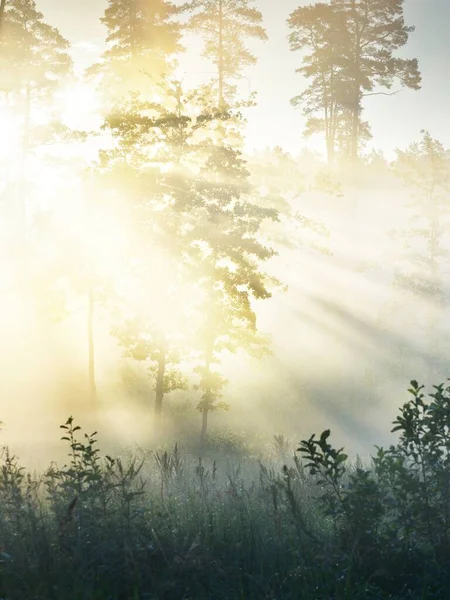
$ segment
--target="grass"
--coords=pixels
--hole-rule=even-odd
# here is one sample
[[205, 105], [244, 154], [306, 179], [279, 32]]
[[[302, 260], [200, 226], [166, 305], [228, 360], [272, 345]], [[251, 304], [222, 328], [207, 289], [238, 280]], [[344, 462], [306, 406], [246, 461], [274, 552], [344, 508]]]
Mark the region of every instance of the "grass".
[[[274, 449], [283, 462], [273, 457], [262, 462], [254, 458], [231, 459], [225, 455], [201, 458], [189, 454], [176, 446], [154, 452], [136, 451], [135, 456], [117, 458], [100, 456], [95, 436], [84, 435], [70, 418], [62, 428], [69, 450], [66, 466], [51, 465], [42, 475], [27, 473], [6, 447], [0, 459], [0, 598], [7, 600], [268, 600], [412, 599], [448, 597], [446, 571], [431, 560], [423, 543], [403, 547], [393, 535], [391, 547], [386, 533], [370, 533], [373, 539], [385, 541], [373, 560], [357, 548], [357, 536], [350, 537], [337, 512], [326, 510], [326, 481], [319, 485], [320, 474], [313, 475], [297, 454], [289, 456], [285, 439], [274, 439]], [[339, 483], [342, 490], [363, 467], [352, 465]]]

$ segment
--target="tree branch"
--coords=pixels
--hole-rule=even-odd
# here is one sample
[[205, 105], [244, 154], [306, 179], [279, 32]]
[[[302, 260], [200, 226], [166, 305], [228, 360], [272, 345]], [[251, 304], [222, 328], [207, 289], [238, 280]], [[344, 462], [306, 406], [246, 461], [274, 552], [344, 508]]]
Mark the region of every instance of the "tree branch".
[[392, 96], [397, 94], [402, 90], [396, 90], [398, 91], [390, 92], [377, 92], [365, 94], [362, 94], [362, 97], [374, 96], [379, 95]]

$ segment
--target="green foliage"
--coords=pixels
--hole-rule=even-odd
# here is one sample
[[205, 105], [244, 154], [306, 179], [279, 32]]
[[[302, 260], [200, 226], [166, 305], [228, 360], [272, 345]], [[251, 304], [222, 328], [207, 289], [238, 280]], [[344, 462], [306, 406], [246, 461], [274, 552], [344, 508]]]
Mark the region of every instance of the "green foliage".
[[412, 380], [410, 391], [412, 399], [403, 406], [392, 430], [400, 434], [399, 443], [386, 450], [380, 448], [374, 461], [377, 472], [389, 483], [392, 494], [392, 501], [398, 512], [398, 519], [401, 523], [403, 534], [411, 543], [411, 535], [432, 547], [438, 561], [446, 560], [450, 547], [450, 535], [447, 515], [450, 491], [449, 467], [450, 463], [450, 443], [448, 434], [450, 425], [450, 387], [443, 384], [434, 387], [435, 391], [429, 395], [432, 400], [427, 402], [422, 392], [423, 386]]
[[67, 432], [61, 439], [68, 442], [70, 447], [70, 465], [59, 471], [56, 476], [61, 479], [62, 487], [78, 495], [91, 492], [91, 490], [100, 479], [100, 467], [98, 454], [99, 450], [95, 447], [97, 442], [95, 438], [97, 431], [90, 435], [85, 434], [85, 443], [79, 442], [76, 438], [76, 434], [82, 427], [74, 425], [73, 417], [69, 417], [66, 423], [60, 427]]
[[336, 450], [326, 441], [330, 436], [330, 430], [326, 430], [321, 435], [319, 439], [315, 440], [314, 434], [307, 440], [302, 441], [299, 450], [308, 461], [304, 467], [310, 470], [311, 475], [319, 475], [318, 485], [325, 486], [326, 491], [320, 498], [328, 505], [327, 512], [334, 515], [339, 507], [338, 501], [342, 500], [340, 489], [340, 481], [346, 470], [344, 463], [348, 459], [347, 455], [343, 453], [343, 448]]
[[[145, 597], [173, 600], [187, 593], [196, 598], [260, 598], [263, 589], [275, 598], [359, 599], [414, 600], [446, 597], [450, 588], [448, 523], [450, 454], [450, 386], [438, 385], [427, 402], [420, 385], [411, 381], [411, 400], [402, 407], [393, 429], [400, 439], [387, 450], [379, 447], [370, 470], [359, 459], [351, 466], [345, 454], [331, 445], [329, 429], [300, 443], [301, 459], [296, 455], [279, 470], [279, 463], [254, 463], [249, 456], [248, 438], [231, 433], [208, 435], [203, 456], [190, 456], [177, 445], [145, 454], [141, 461], [99, 456], [95, 433], [79, 441], [80, 428], [71, 416], [61, 428], [69, 448], [69, 464], [61, 468], [54, 464], [41, 478], [27, 473], [7, 448], [0, 457], [0, 591], [3, 597], [50, 597], [56, 588], [61, 600]], [[286, 439], [279, 435], [275, 439], [276, 448], [286, 447]]]
[[448, 433], [450, 429], [450, 387], [443, 384], [434, 387], [435, 391], [430, 394], [431, 402], [427, 402], [418, 381], [412, 381], [410, 391], [413, 398], [402, 407], [391, 431], [399, 433], [399, 442], [386, 450], [378, 447], [373, 462], [373, 470], [364, 469], [360, 463], [350, 472], [345, 465], [347, 457], [341, 450], [335, 450], [327, 441], [331, 431], [324, 431], [318, 440], [312, 438], [301, 442], [300, 451], [307, 460], [305, 467], [314, 476], [320, 476], [316, 483], [323, 489], [319, 498], [326, 516], [331, 517], [342, 548], [351, 558], [351, 570], [364, 574], [393, 592], [400, 592], [390, 584], [387, 574], [394, 563], [398, 570], [396, 586], [401, 581], [410, 586], [426, 573], [434, 569], [436, 587], [449, 584], [446, 569], [450, 548], [448, 511], [450, 488], [450, 445]]
[[241, 432], [230, 429], [223, 430], [219, 429], [211, 428], [206, 437], [203, 451], [208, 455], [212, 456], [237, 458], [241, 459], [249, 456], [251, 451], [251, 442], [245, 432]]

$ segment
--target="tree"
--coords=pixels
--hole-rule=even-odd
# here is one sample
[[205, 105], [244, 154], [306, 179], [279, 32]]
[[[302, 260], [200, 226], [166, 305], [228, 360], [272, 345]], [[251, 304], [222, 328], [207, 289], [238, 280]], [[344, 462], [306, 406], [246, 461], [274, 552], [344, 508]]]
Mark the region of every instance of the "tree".
[[96, 360], [96, 313], [99, 306], [113, 307], [117, 296], [116, 289], [119, 277], [123, 272], [124, 248], [126, 242], [123, 230], [117, 224], [121, 218], [120, 207], [102, 191], [98, 173], [92, 168], [76, 175], [71, 182], [75, 190], [74, 197], [64, 204], [62, 209], [57, 205], [49, 208], [35, 219], [33, 234], [37, 248], [42, 250], [45, 260], [39, 260], [39, 269], [34, 278], [32, 285], [40, 310], [53, 321], [59, 322], [76, 313], [81, 313], [85, 324], [87, 356], [86, 365], [90, 408], [95, 409], [97, 405]]
[[208, 416], [210, 412], [226, 406], [220, 402], [221, 390], [226, 381], [212, 366], [220, 362], [220, 354], [225, 350], [230, 352], [245, 351], [259, 357], [268, 351], [267, 339], [259, 333], [252, 301], [271, 298], [270, 285], [277, 282], [266, 275], [260, 268], [262, 263], [274, 255], [274, 251], [258, 238], [263, 220], [278, 218], [275, 209], [261, 207], [251, 198], [251, 189], [248, 182], [249, 173], [240, 152], [226, 145], [220, 145], [212, 148], [192, 189], [191, 208], [196, 208], [193, 225], [187, 236], [191, 256], [193, 271], [199, 286], [201, 314], [198, 340], [201, 348], [203, 359], [197, 370], [200, 376], [199, 386], [203, 393], [198, 408], [202, 415], [200, 442], [204, 442], [208, 424]]
[[0, 35], [2, 34], [2, 30], [5, 12], [6, 4], [6, 0], [1, 0], [0, 5]]
[[[227, 407], [220, 401], [221, 390], [227, 381], [212, 367], [220, 362], [219, 354], [224, 350], [235, 351], [246, 348], [257, 353], [266, 348], [266, 340], [258, 334], [255, 314], [251, 306], [251, 298], [270, 298], [264, 274], [258, 272], [258, 260], [266, 260], [274, 253], [258, 241], [257, 236], [263, 220], [277, 218], [275, 209], [259, 207], [245, 196], [249, 192], [248, 173], [241, 153], [230, 145], [231, 140], [239, 138], [239, 118], [230, 116], [217, 131], [209, 154], [191, 191], [191, 199], [198, 208], [202, 208], [203, 221], [196, 222], [190, 234], [190, 248], [195, 249], [197, 269], [202, 272], [203, 298], [203, 324], [199, 338], [204, 361], [197, 369], [200, 379], [199, 387], [203, 392], [198, 408], [202, 415], [200, 442], [204, 444], [208, 423], [208, 416], [211, 411]], [[253, 37], [264, 41], [268, 37], [262, 23], [262, 15], [249, 0], [195, 0], [184, 7], [193, 12], [187, 28], [201, 35], [205, 41], [204, 56], [212, 61], [217, 70], [217, 105], [220, 110], [236, 109], [234, 81], [240, 77], [244, 68], [256, 63], [256, 57], [246, 48], [246, 40]]]
[[165, 395], [177, 390], [187, 389], [187, 379], [179, 366], [185, 350], [182, 344], [183, 336], [174, 328], [179, 322], [175, 314], [171, 314], [171, 326], [160, 322], [161, 314], [158, 310], [158, 306], [151, 303], [149, 310], [126, 320], [112, 330], [125, 350], [125, 355], [139, 361], [144, 361], [147, 365], [148, 373], [154, 384], [155, 400], [154, 404], [155, 424], [155, 434], [161, 433], [161, 420]]
[[218, 96], [218, 106], [223, 108], [232, 97], [234, 90], [232, 82], [242, 76], [242, 71], [245, 67], [256, 63], [256, 57], [247, 49], [246, 42], [248, 38], [255, 38], [265, 41], [267, 37], [266, 32], [262, 24], [262, 14], [253, 5], [255, 0], [194, 0], [183, 7], [193, 13], [188, 22], [188, 29], [200, 35], [204, 40], [204, 56], [213, 62], [217, 70]]
[[417, 59], [403, 59], [395, 57], [394, 53], [407, 44], [410, 34], [416, 28], [405, 25], [403, 11], [404, 0], [335, 0], [331, 3], [340, 11], [344, 13], [351, 41], [351, 60], [349, 71], [351, 85], [347, 97], [342, 100], [342, 104], [350, 109], [352, 115], [351, 144], [351, 158], [357, 158], [362, 106], [362, 99], [367, 96], [386, 92], [374, 91], [381, 89], [391, 90], [395, 82], [401, 86], [416, 90], [420, 89], [421, 79]]
[[[131, 169], [148, 186], [140, 185], [136, 202], [148, 215], [138, 221], [145, 224], [141, 234], [155, 247], [153, 251], [143, 251], [144, 245], [139, 250], [143, 266], [160, 254], [162, 249], [169, 250], [172, 263], [165, 262], [167, 272], [191, 284], [192, 295], [178, 292], [175, 297], [179, 308], [189, 306], [190, 331], [185, 336], [186, 345], [198, 350], [200, 361], [197, 369], [202, 396], [197, 409], [202, 413], [201, 441], [205, 440], [209, 412], [225, 406], [219, 401], [225, 380], [214, 368], [220, 360], [220, 353], [225, 350], [234, 351], [246, 349], [255, 354], [264, 352], [267, 340], [257, 332], [255, 313], [251, 305], [252, 298], [264, 299], [270, 297], [270, 279], [259, 270], [259, 263], [273, 256], [273, 251], [257, 239], [263, 219], [277, 219], [276, 210], [258, 207], [251, 197], [246, 166], [240, 152], [230, 146], [223, 135], [229, 119], [234, 125], [238, 119], [237, 110], [218, 108], [210, 86], [187, 92], [178, 81], [165, 83], [164, 100], [161, 104], [130, 99], [106, 121], [118, 143], [109, 158], [119, 169]], [[147, 334], [149, 319], [141, 323], [141, 332], [148, 341], [174, 339], [172, 332], [178, 329], [175, 303], [171, 305], [172, 324], [167, 315], [162, 322], [170, 325], [170, 330]], [[157, 296], [165, 297], [170, 281], [160, 288], [155, 277], [149, 277]], [[161, 321], [161, 302], [151, 321]], [[219, 124], [223, 126], [220, 135], [216, 133]], [[143, 354], [152, 357], [148, 347]], [[164, 354], [157, 348], [159, 358]]]
[[[55, 129], [51, 98], [54, 92], [71, 71], [72, 62], [68, 52], [69, 44], [57, 29], [44, 22], [42, 13], [38, 12], [34, 0], [10, 0], [4, 8], [4, 23], [0, 56], [1, 89], [6, 93], [12, 106], [12, 113], [20, 112], [21, 117], [20, 132], [21, 137], [18, 201], [19, 222], [22, 227], [25, 221], [26, 205], [27, 159], [32, 147], [46, 142], [54, 135]], [[41, 111], [40, 120], [45, 116], [46, 124], [34, 124], [34, 112], [37, 108]]]
[[402, 262], [396, 271], [395, 284], [398, 289], [424, 302], [426, 309], [425, 333], [427, 351], [431, 361], [428, 368], [430, 377], [437, 375], [435, 371], [436, 363], [433, 359], [442, 347], [442, 324], [440, 320], [443, 316], [446, 302], [444, 268], [449, 256], [447, 245], [450, 234], [450, 151], [445, 149], [441, 142], [432, 138], [428, 132], [422, 130], [422, 139], [404, 151], [397, 150], [397, 159], [394, 165], [395, 172], [413, 192], [408, 207], [411, 211], [412, 226], [397, 232], [406, 249]]
[[2, 88], [18, 97], [24, 94], [26, 102], [39, 101], [43, 104], [48, 100], [63, 78], [69, 74], [73, 63], [68, 53], [69, 43], [60, 33], [57, 29], [44, 22], [42, 13], [36, 10], [35, 0], [10, 0], [7, 5], [3, 4], [4, 16], [4, 28], [3, 51], [0, 58], [2, 73], [5, 78]]
[[305, 135], [310, 135], [323, 131], [325, 135], [328, 162], [333, 164], [337, 139], [345, 111], [339, 100], [339, 92], [345, 80], [346, 59], [350, 43], [347, 29], [341, 15], [330, 5], [320, 3], [298, 8], [289, 16], [288, 25], [292, 31], [289, 37], [290, 51], [311, 50], [303, 59], [303, 65], [295, 71], [312, 80], [311, 84], [302, 94], [291, 99], [293, 107], [304, 106], [303, 112], [307, 119]]
[[[166, 0], [108, 0], [108, 6], [101, 21], [107, 28], [107, 41], [109, 48], [103, 55], [101, 62], [89, 69], [89, 73], [100, 77], [103, 88], [109, 99], [115, 99], [131, 92], [138, 92], [152, 98], [154, 82], [163, 74], [170, 74], [175, 65], [174, 56], [183, 49], [180, 43], [181, 34], [179, 24], [173, 19], [180, 11], [174, 4]], [[148, 77], [153, 78], [153, 85]]]
[[[329, 161], [333, 160], [336, 132], [340, 126], [349, 139], [349, 156], [357, 159], [360, 143], [368, 133], [367, 125], [361, 119], [363, 99], [368, 96], [381, 94], [392, 95], [397, 91], [390, 91], [395, 83], [411, 89], [419, 90], [421, 81], [417, 59], [403, 59], [395, 57], [395, 52], [404, 46], [414, 28], [405, 25], [403, 14], [403, 0], [332, 0], [330, 6], [320, 3], [296, 9], [289, 17], [288, 24], [291, 29], [290, 44], [292, 51], [311, 50], [304, 59], [303, 67], [297, 70], [313, 81], [304, 94], [292, 100], [294, 104], [305, 103], [304, 111], [309, 120], [309, 128], [316, 131], [322, 126], [325, 131]], [[317, 113], [322, 115], [315, 120]]]
[[[107, 29], [107, 43], [109, 47], [103, 55], [101, 62], [88, 69], [88, 75], [96, 78], [100, 83], [106, 104], [119, 115], [133, 107], [133, 103], [146, 99], [156, 100], [155, 92], [159, 79], [175, 67], [174, 55], [182, 49], [180, 42], [181, 34], [179, 25], [173, 19], [178, 13], [177, 7], [168, 0], [108, 0], [108, 5], [101, 20]], [[100, 169], [103, 175], [107, 169], [116, 189], [105, 187], [120, 196], [120, 192], [132, 199], [136, 186], [140, 186], [141, 179], [138, 175], [139, 167], [145, 160], [145, 151], [137, 145], [135, 153], [125, 140], [118, 152], [100, 152]], [[95, 299], [90, 283], [88, 290], [89, 305], [88, 326], [89, 350], [89, 366], [91, 389], [95, 389], [93, 373], [93, 314]], [[110, 122], [106, 121], [104, 129], [110, 128]]]
[[[209, 126], [224, 119], [226, 115], [214, 106], [210, 88], [203, 86], [197, 90], [184, 90], [180, 82], [163, 77], [155, 89], [162, 100], [158, 102], [147, 102], [135, 94], [118, 103], [104, 123], [116, 141], [116, 150], [102, 154], [102, 169], [110, 172], [112, 189], [128, 198], [133, 221], [134, 243], [130, 257], [134, 265], [131, 270], [135, 284], [114, 332], [125, 349], [126, 355], [149, 363], [149, 372], [154, 382], [155, 400], [155, 423], [160, 426], [164, 394], [185, 387], [185, 380], [177, 366], [181, 358], [189, 353], [190, 318], [188, 313], [194, 300], [190, 291], [191, 283], [186, 278], [186, 254], [184, 229], [190, 225], [187, 206], [194, 169], [209, 143]], [[124, 317], [131, 310], [131, 318]]]

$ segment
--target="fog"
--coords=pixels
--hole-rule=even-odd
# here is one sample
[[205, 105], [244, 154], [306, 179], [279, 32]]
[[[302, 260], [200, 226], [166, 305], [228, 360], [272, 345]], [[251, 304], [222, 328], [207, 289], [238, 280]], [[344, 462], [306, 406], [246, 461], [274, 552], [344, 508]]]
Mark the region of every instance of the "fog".
[[[350, 454], [368, 455], [375, 444], [390, 444], [390, 424], [407, 398], [411, 378], [430, 386], [447, 381], [448, 210], [449, 152], [428, 134], [413, 132], [416, 145], [390, 149], [391, 159], [370, 151], [384, 135], [359, 148], [357, 158], [342, 154], [327, 163], [323, 138], [316, 135], [312, 144], [301, 137], [294, 152], [274, 132], [270, 144], [257, 147], [254, 120], [245, 128], [254, 106], [246, 105], [246, 86], [224, 81], [218, 108], [226, 107], [227, 117], [214, 115], [216, 84], [184, 77], [183, 63], [164, 80], [161, 55], [152, 55], [152, 83], [135, 55], [128, 70], [106, 53], [94, 75], [83, 71], [65, 39], [31, 41], [25, 61], [16, 46], [21, 40], [12, 3], [6, 18], [1, 47], [0, 232], [0, 443], [10, 446], [25, 463], [36, 465], [61, 458], [59, 426], [72, 414], [85, 431], [97, 430], [102, 449], [141, 447], [197, 439], [206, 412], [209, 432], [231, 431], [251, 441], [253, 452], [269, 448], [274, 435], [283, 434], [295, 444], [330, 427], [336, 444], [345, 446]], [[94, 37], [93, 64], [106, 51]], [[155, 414], [158, 392], [162, 403], [161, 420]], [[266, 108], [270, 92], [257, 90]], [[167, 127], [167, 116], [176, 119], [176, 129]], [[40, 51], [45, 53], [47, 68], [42, 70]], [[189, 30], [182, 39], [188, 42], [196, 33]], [[44, 18], [51, 22], [49, 0]]]

